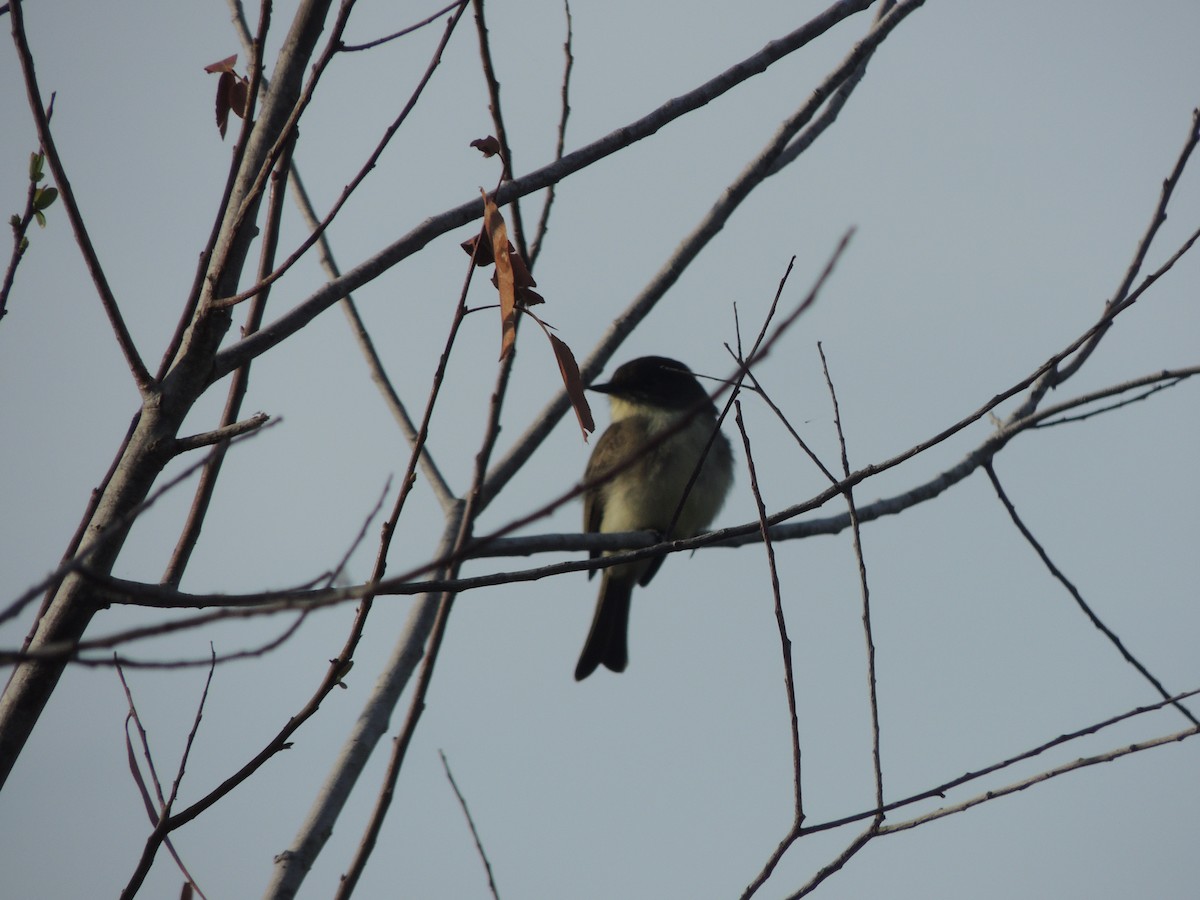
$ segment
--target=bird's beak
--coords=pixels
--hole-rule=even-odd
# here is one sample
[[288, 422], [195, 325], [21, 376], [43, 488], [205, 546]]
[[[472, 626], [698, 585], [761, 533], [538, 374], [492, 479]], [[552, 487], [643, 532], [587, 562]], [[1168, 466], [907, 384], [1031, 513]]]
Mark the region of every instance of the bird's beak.
[[612, 393], [613, 389], [611, 383], [597, 383], [589, 386], [588, 389], [589, 390], [601, 393]]

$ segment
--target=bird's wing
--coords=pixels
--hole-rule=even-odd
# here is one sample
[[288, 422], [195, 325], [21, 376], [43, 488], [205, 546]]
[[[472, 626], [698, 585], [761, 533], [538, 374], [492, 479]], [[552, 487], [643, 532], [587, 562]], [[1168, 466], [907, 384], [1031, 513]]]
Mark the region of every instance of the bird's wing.
[[[600, 437], [590, 458], [585, 473], [585, 481], [591, 481], [601, 477], [608, 471], [625, 460], [622, 448], [638, 447], [645, 442], [645, 428], [636, 417], [619, 420], [611, 424]], [[600, 532], [603, 519], [606, 492], [606, 484], [600, 484], [588, 490], [584, 497], [584, 529], [588, 532]], [[592, 552], [592, 557], [598, 556], [598, 552]]]

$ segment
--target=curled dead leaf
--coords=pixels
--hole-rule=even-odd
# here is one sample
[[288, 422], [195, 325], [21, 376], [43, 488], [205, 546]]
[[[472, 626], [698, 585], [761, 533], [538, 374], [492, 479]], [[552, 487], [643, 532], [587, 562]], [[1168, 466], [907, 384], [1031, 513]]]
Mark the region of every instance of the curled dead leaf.
[[595, 423], [586, 397], [585, 390], [574, 355], [567, 344], [556, 336], [546, 331], [556, 358], [568, 397], [574, 410], [585, 441], [588, 439], [589, 434], [595, 431]]
[[243, 119], [246, 117], [249, 94], [249, 84], [247, 78], [235, 76], [233, 82], [229, 87], [229, 107], [234, 114]]
[[511, 353], [515, 343], [516, 319], [516, 295], [510, 245], [507, 236], [507, 228], [499, 209], [487, 193], [481, 190], [485, 202], [484, 219], [484, 229], [488, 236], [496, 266], [495, 277], [499, 294], [502, 331], [500, 360], [504, 360]]
[[221, 73], [216, 94], [215, 114], [220, 136], [225, 137], [229, 113], [231, 108], [230, 103], [230, 92], [235, 76], [230, 72], [226, 71]]
[[233, 67], [237, 59], [236, 53], [224, 59], [204, 67], [204, 71], [208, 73], [228, 72], [233, 73]]
[[478, 139], [471, 141], [470, 146], [480, 151], [485, 158], [489, 158], [500, 153], [501, 147], [496, 137], [492, 136]]
[[249, 83], [245, 77], [237, 75], [233, 68], [238, 57], [234, 55], [205, 67], [205, 71], [211, 73], [219, 73], [219, 77], [215, 105], [215, 117], [220, 135], [224, 139], [230, 111], [240, 118], [245, 118], [247, 112]]
[[491, 266], [494, 262], [491, 245], [488, 240], [481, 240], [485, 235], [483, 231], [481, 234], [462, 242], [460, 246], [468, 255], [473, 257], [475, 267]]

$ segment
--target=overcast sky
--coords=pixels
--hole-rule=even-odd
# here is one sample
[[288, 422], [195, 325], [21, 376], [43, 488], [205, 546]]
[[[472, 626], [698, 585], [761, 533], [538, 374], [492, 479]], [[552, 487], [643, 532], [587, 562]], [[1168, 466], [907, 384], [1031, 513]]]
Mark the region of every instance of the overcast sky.
[[[755, 333], [792, 255], [797, 259], [782, 304], [800, 302], [847, 228], [856, 233], [821, 297], [760, 368], [763, 384], [827, 465], [839, 466], [836, 434], [816, 344], [822, 342], [838, 393], [852, 467], [881, 461], [932, 435], [1023, 378], [1094, 323], [1125, 271], [1200, 104], [1200, 6], [1192, 2], [930, 2], [887, 39], [837, 122], [812, 149], [747, 202], [613, 360], [659, 353], [716, 376], [729, 373], [735, 302], [745, 335]], [[455, 608], [422, 721], [359, 897], [486, 897], [487, 880], [437, 754], [444, 749], [488, 850], [503, 898], [738, 897], [791, 824], [791, 762], [779, 640], [761, 547], [673, 556], [634, 601], [628, 672], [573, 682], [572, 671], [592, 614], [596, 585], [579, 574], [462, 595]], [[932, 501], [863, 528], [877, 655], [885, 799], [899, 799], [1159, 698], [1088, 621], [1019, 535], [981, 472]], [[60, 153], [134, 340], [153, 370], [175, 325], [223, 185], [231, 146], [212, 124], [213, 62], [240, 50], [223, 2], [93, 4], [34, 0], [24, 7], [43, 92], [57, 91], [53, 125]], [[1023, 435], [998, 456], [995, 470], [1029, 527], [1103, 620], [1171, 691], [1198, 688], [1197, 385], [1189, 383], [1085, 422]], [[820, 897], [1192, 897], [1200, 741], [1185, 741], [1066, 776], [933, 824], [876, 840], [822, 887]], [[232, 452], [183, 589], [247, 592], [316, 578], [342, 556], [408, 453], [336, 308], [254, 365], [246, 406], [283, 422]], [[122, 439], [138, 398], [58, 205], [32, 239], [0, 329], [0, 586], [10, 599], [53, 569]], [[547, 319], [582, 358], [758, 149], [870, 26], [862, 14], [713, 103], [561, 185], [537, 277]], [[125, 762], [123, 692], [111, 667], [68, 669], [0, 798], [0, 872], [11, 897], [116, 897], [134, 868], [150, 826]], [[821, 11], [820, 2], [757, 2], [698, 11], [696, 3], [576, 2], [568, 150], [584, 145], [710, 78]], [[778, 545], [783, 602], [793, 644], [809, 824], [870, 809], [874, 794], [858, 572], [848, 533]], [[209, 899], [260, 896], [383, 668], [412, 602], [392, 597], [378, 602], [351, 673], [285, 752], [173, 840]], [[494, 182], [498, 171], [468, 144], [492, 131], [473, 23], [465, 18], [417, 110], [329, 232], [343, 270]], [[277, 652], [217, 669], [180, 797], [193, 802], [249, 759], [307, 699], [343, 642], [354, 608], [317, 613]], [[319, 210], [328, 209], [406, 100], [441, 33], [439, 27], [335, 62], [302, 127], [297, 160]], [[414, 413], [422, 405], [461, 284], [469, 228], [436, 241], [355, 295], [386, 365]], [[518, 175], [552, 160], [565, 36], [561, 1], [488, 4], [493, 48]], [[1121, 318], [1084, 369], [1051, 402], [1197, 360], [1199, 262], [1189, 256]], [[467, 317], [429, 445], [454, 489], [466, 489], [493, 382], [498, 341], [494, 310]], [[198, 669], [128, 672], [162, 774], [174, 773], [206, 675]], [[480, 522], [497, 529], [578, 481], [590, 449], [566, 420]], [[772, 511], [805, 500], [827, 486], [765, 405], [743, 400], [760, 480]], [[35, 138], [11, 42], [0, 49], [0, 203], [20, 209]], [[1055, 765], [1185, 728], [1178, 712], [1148, 714], [897, 816], [933, 809]], [[499, 446], [502, 453], [560, 387], [541, 333], [523, 328]], [[391, 747], [383, 741], [300, 896], [329, 897], [357, 844]], [[190, 503], [190, 484], [166, 496], [135, 528], [115, 574], [156, 582]], [[280, 633], [282, 622], [218, 626], [127, 649], [139, 659], [193, 658], [255, 646]], [[936, 449], [861, 486], [859, 503], [903, 493], [957, 463], [995, 428], [985, 419]], [[786, 897], [848, 844], [861, 825], [801, 840], [758, 896]], [[421, 482], [391, 550], [392, 573], [429, 559], [442, 524], [437, 504]], [[1200, 223], [1200, 172], [1187, 172], [1147, 266], [1158, 267]], [[434, 6], [360, 3], [347, 40], [368, 41], [432, 13]], [[274, 289], [268, 320], [305, 298], [323, 281], [315, 260], [302, 263]], [[736, 485], [718, 526], [755, 519], [741, 442]], [[177, 897], [181, 876], [162, 853], [140, 897]], [[184, 431], [213, 428], [225, 396], [222, 384], [203, 398]], [[351, 582], [369, 576], [378, 528], [374, 521], [345, 572]], [[159, 618], [117, 609], [94, 619], [95, 635]], [[576, 532], [581, 510], [573, 503], [527, 532]], [[556, 557], [473, 562], [470, 575], [555, 561]], [[0, 627], [0, 649], [19, 647], [29, 616]], [[276, 3], [274, 48], [293, 11]], [[281, 246], [303, 238], [292, 216]], [[480, 279], [471, 305], [493, 302]]]

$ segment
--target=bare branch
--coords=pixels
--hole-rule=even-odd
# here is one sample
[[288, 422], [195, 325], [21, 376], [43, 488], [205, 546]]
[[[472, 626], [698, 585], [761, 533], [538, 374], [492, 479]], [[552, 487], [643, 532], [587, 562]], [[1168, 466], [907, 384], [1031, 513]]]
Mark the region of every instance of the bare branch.
[[[148, 497], [169, 458], [165, 452], [197, 398], [209, 386], [213, 356], [228, 330], [231, 316], [220, 311], [205, 311], [204, 302], [213, 292], [224, 293], [238, 280], [256, 228], [247, 213], [257, 208], [258, 197], [246, 194], [276, 157], [270, 155], [295, 103], [305, 69], [322, 30], [329, 0], [303, 0], [278, 56], [275, 81], [254, 124], [230, 202], [238, 211], [225, 216], [206, 277], [197, 315], [185, 331], [174, 362], [152, 398], [144, 402], [132, 434], [115, 469], [84, 528], [105, 538], [89, 562], [101, 572], [113, 568], [129, 534], [129, 514]], [[31, 660], [17, 666], [0, 697], [0, 781], [6, 779], [63, 672], [63, 660]], [[31, 652], [43, 646], [71, 645], [83, 635], [98, 609], [84, 579], [72, 573], [65, 576], [38, 622], [38, 630], [29, 644]]]
[[[1160, 710], [1174, 702], [1200, 695], [1200, 689], [1194, 689], [1165, 700], [1135, 708], [1068, 733], [1063, 734], [1018, 754], [963, 775], [902, 799], [890, 802], [883, 807], [883, 812], [889, 812], [926, 800], [944, 797], [950, 790], [1036, 757], [1054, 748], [1065, 745], [1086, 736], [1096, 734], [1103, 730], [1130, 719]], [[878, 810], [866, 810], [861, 812], [805, 827], [804, 834], [810, 834], [842, 827], [855, 822], [873, 818], [878, 814]], [[1177, 735], [1191, 736], [1194, 730], [1190, 729], [1171, 737], [1178, 739]]]
[[[568, 155], [553, 163], [503, 185], [495, 199], [499, 206], [544, 188], [628, 146], [654, 134], [670, 122], [702, 106], [825, 33], [843, 19], [870, 6], [869, 0], [841, 0], [796, 30], [690, 92], [672, 100], [651, 113]], [[479, 218], [482, 210], [475, 199], [431, 217], [375, 255], [313, 293], [292, 310], [253, 335], [218, 353], [210, 375], [215, 380], [290, 336], [340, 299], [427, 245], [432, 239]], [[873, 31], [870, 46], [876, 46], [897, 23], [894, 19], [885, 32]], [[904, 16], [921, 4], [912, 0], [892, 13]], [[565, 402], [552, 417], [551, 427], [567, 409]]]
[[[995, 473], [993, 462], [989, 459], [983, 467], [1000, 501], [1008, 513], [1014, 525], [1036, 553], [1053, 577], [1066, 589], [1089, 620], [1114, 646], [1126, 661], [1149, 682], [1162, 697], [1169, 700], [1172, 695], [1154, 675], [1127, 649], [1121, 639], [1100, 619], [1075, 586], [1053, 562], [1046, 551], [1022, 520]], [[1200, 727], [1200, 721], [1181, 703], [1177, 701], [1172, 704], [1195, 726]]]
[[[500, 179], [502, 183], [512, 179], [515, 173], [511, 147], [500, 103], [500, 85], [496, 75], [485, 18], [483, 0], [472, 0], [479, 47], [479, 57], [488, 92], [489, 106], [497, 139], [500, 145], [503, 168]], [[520, 204], [518, 198], [511, 200], [512, 238], [521, 256], [528, 261], [532, 262], [526, 243]]]
[[175, 363], [184, 339], [195, 318], [196, 311], [206, 287], [210, 287], [209, 278], [212, 260], [218, 244], [227, 233], [224, 227], [225, 217], [229, 212], [233, 195], [239, 184], [242, 167], [259, 113], [257, 100], [267, 91], [268, 81], [263, 70], [263, 51], [272, 16], [273, 3], [267, 0], [260, 3], [260, 17], [256, 33], [252, 36], [246, 23], [240, 0], [228, 0], [232, 8], [234, 26], [242, 36], [248, 58], [249, 78], [246, 107], [238, 137], [233, 149], [226, 180], [209, 235], [199, 257], [192, 284], [183, 306], [174, 332], [161, 358], [157, 378], [161, 381]]
[[[393, 677], [380, 679], [348, 742], [347, 748], [315, 800], [310, 813], [290, 847], [278, 856], [267, 896], [292, 897], [325, 844], [336, 821], [369, 756], [386, 727], [389, 716], [420, 655], [426, 637], [433, 628], [429, 652], [414, 699], [414, 709], [423, 697], [422, 683], [427, 685], [441, 632], [436, 623], [444, 624], [448, 609], [448, 594], [437, 600], [429, 596], [410, 615], [410, 621], [389, 670]], [[374, 573], [360, 609], [352, 642], [356, 642], [386, 567], [387, 555], [399, 516], [414, 481], [415, 468], [425, 442], [448, 362], [467, 308], [466, 299], [476, 265], [474, 252], [467, 269], [446, 342], [437, 366], [421, 425], [391, 518], [385, 523]], [[356, 857], [339, 887], [338, 896], [350, 896], [374, 844], [374, 840], [390, 802], [390, 789], [408, 741], [397, 741], [385, 786]], [[449, 513], [444, 543], [456, 533], [451, 549], [457, 550], [469, 535], [470, 511], [478, 492], [473, 491], [464, 504], [457, 504]], [[347, 665], [350, 659], [348, 652], [340, 660]], [[410, 715], [414, 725], [420, 709]]]
[[[195, 492], [192, 504], [162, 578], [163, 583], [173, 585], [179, 584], [198, 540], [214, 494], [225, 456], [225, 447], [218, 447], [205, 466]], [[272, 188], [266, 216], [258, 269], [260, 274], [271, 270], [277, 252], [284, 199], [284, 192], [295, 144], [294, 139], [287, 143], [272, 179]], [[240, 413], [249, 383], [250, 363], [235, 371], [229, 385], [219, 427], [214, 434], [233, 427]], [[260, 327], [269, 295], [269, 290], [257, 295], [247, 313], [242, 333], [251, 334]], [[175, 441], [177, 450], [187, 439]]]
[[398, 31], [383, 37], [357, 45], [345, 44], [340, 47], [341, 52], [349, 53], [369, 50], [415, 32], [432, 23], [442, 16], [457, 8], [464, 7], [467, 0], [455, 0], [455, 1], [416, 23]]
[[[566, 126], [570, 111], [569, 95], [570, 91], [570, 79], [574, 62], [572, 50], [573, 39], [572, 22], [569, 0], [564, 0], [564, 7], [566, 23], [566, 35], [564, 43], [565, 62], [561, 88], [561, 111], [558, 126], [554, 160], [561, 160], [564, 154]], [[533, 269], [541, 252], [548, 229], [549, 216], [555, 199], [556, 185], [552, 184], [548, 188], [530, 248], [529, 267]]]
[[[419, 437], [419, 433], [385, 369], [351, 295], [342, 298], [341, 305], [350, 324], [352, 333], [366, 361], [371, 378], [401, 429], [410, 447], [419, 447], [419, 464], [444, 512], [448, 512], [458, 501], [434, 460], [427, 445]], [[316, 226], [315, 216], [297, 170], [293, 167], [291, 183], [301, 213], [311, 228]], [[319, 244], [319, 255], [323, 267], [332, 279], [340, 275], [326, 236], [322, 235]]]
[[[126, 720], [126, 739], [130, 770], [142, 796], [148, 816], [154, 828], [148, 839], [141, 860], [121, 894], [122, 900], [131, 900], [143, 883], [159, 846], [164, 844], [190, 887], [204, 900], [205, 895], [181, 859], [163, 827], [176, 796], [202, 715], [215, 665], [215, 654], [209, 666], [209, 672], [169, 797], [164, 798], [161, 784], [154, 765], [148, 742], [148, 736], [137, 712], [130, 689], [119, 662], [116, 663], [116, 670], [126, 695], [129, 711]], [[128, 733], [128, 721], [133, 721], [136, 726], [148, 768], [150, 772], [158, 800], [157, 809], [152, 801], [136, 760]]]
[[[68, 575], [82, 571], [92, 556], [105, 548], [119, 531], [152, 506], [164, 495], [189, 478], [205, 465], [207, 457], [191, 465], [161, 486], [114, 524], [113, 530], [95, 535], [86, 545], [75, 547], [73, 555], [63, 560], [55, 570], [23, 593], [0, 612], [0, 624], [16, 616], [42, 592], [48, 590], [57, 590], [56, 586]], [[245, 440], [260, 432], [253, 431], [230, 440], [237, 441]], [[274, 426], [274, 421], [262, 427], [267, 428]], [[23, 647], [28, 647], [30, 642], [28, 637]], [[82, 544], [81, 534], [76, 544]]]
[[1200, 139], [1200, 108], [1192, 111], [1191, 127], [1188, 136], [1172, 171], [1163, 184], [1159, 199], [1149, 224], [1141, 239], [1128, 268], [1115, 294], [1106, 302], [1100, 322], [1073, 360], [1060, 371], [1056, 367], [1046, 372], [1034, 387], [1025, 403], [1014, 413], [1013, 417], [1025, 417], [1035, 409], [1047, 391], [1062, 384], [1079, 370], [1099, 344], [1113, 318], [1112, 314], [1129, 306], [1195, 242], [1200, 233], [1194, 234], [1168, 263], [1144, 283], [1141, 289], [1130, 296], [1129, 290], [1140, 271], [1150, 247], [1161, 225], [1166, 221], [1168, 205], [1175, 187]]
[[1109, 300], [1107, 305], [1118, 305], [1127, 301], [1129, 291], [1139, 273], [1159, 228], [1165, 223], [1170, 200], [1192, 154], [1200, 142], [1200, 109], [1193, 109], [1190, 130], [1174, 167], [1163, 183], [1159, 200], [1150, 223], [1141, 239], [1128, 269], [1117, 290]]
[[[324, 50], [313, 65], [308, 78], [290, 105], [277, 104], [274, 113], [281, 118], [272, 123], [278, 128], [269, 132], [260, 128], [255, 133], [263, 138], [257, 149], [261, 153], [257, 165], [238, 172], [243, 191], [236, 199], [237, 204], [226, 216], [223, 229], [230, 234], [242, 234], [253, 220], [269, 177], [280, 160], [287, 157], [295, 140], [299, 120], [310, 101], [318, 83], [341, 44], [341, 38], [356, 0], [342, 0]], [[237, 282], [224, 276], [232, 259], [230, 252], [235, 245], [228, 243], [219, 246], [212, 266], [220, 276], [210, 276], [209, 283], [200, 299], [200, 312], [204, 315], [221, 312], [228, 308], [227, 286]], [[299, 10], [294, 25], [307, 31], [324, 17], [315, 15], [317, 5], [324, 9], [328, 9], [328, 0], [313, 0], [313, 16], [303, 16]], [[292, 78], [300, 73], [290, 72]]]
[[745, 428], [740, 401], [735, 401], [735, 420], [742, 438], [751, 490], [759, 516], [761, 534], [766, 552], [777, 628], [780, 640], [785, 686], [786, 701], [788, 707], [793, 765], [793, 821], [791, 827], [757, 875], [742, 894], [743, 899], [749, 898], [766, 882], [783, 856], [799, 836], [804, 817], [800, 740], [791, 644], [782, 607], [781, 591], [773, 545], [766, 522], [766, 509], [759, 485], [750, 441]]
[[1019, 791], [1067, 773], [1102, 763], [1109, 762], [1132, 754], [1182, 741], [1200, 733], [1200, 726], [1187, 729], [1141, 742], [1124, 745], [1104, 753], [1077, 759], [997, 789], [993, 789], [955, 805], [941, 808], [930, 813], [908, 820], [887, 825], [880, 829], [880, 834], [890, 834], [905, 830], [954, 814]]
[[1094, 417], [1112, 412], [1125, 406], [1145, 401], [1158, 392], [1172, 388], [1181, 383], [1184, 379], [1180, 378], [1157, 384], [1131, 397], [1094, 409], [1079, 414], [1041, 422], [1033, 427], [1038, 429], [1055, 427], [1067, 424], [1073, 424], [1082, 422]]
[[[356, 853], [335, 895], [335, 900], [348, 900], [369, 860], [390, 805], [396, 782], [417, 725], [425, 707], [425, 698], [440, 651], [456, 594], [445, 592], [438, 598], [437, 609], [428, 637], [428, 647], [405, 721], [395, 742], [377, 802]], [[499, 434], [500, 415], [516, 355], [510, 351], [500, 363], [479, 450], [476, 455], [471, 489], [458, 517], [450, 516], [445, 537], [453, 536], [450, 559], [443, 572], [449, 576], [457, 575], [463, 560], [463, 551], [471, 538], [476, 517], [481, 508], [480, 497], [488, 463]], [[365, 717], [389, 714], [396, 701], [388, 690], [378, 690], [368, 701]], [[352, 764], [335, 770], [348, 790], [361, 772], [361, 767]], [[474, 251], [460, 302], [460, 310], [465, 313], [467, 287], [475, 267]], [[409, 639], [413, 642], [410, 652], [419, 650], [425, 639], [424, 633], [413, 632]]]
[[[356, 189], [374, 168], [393, 137], [413, 110], [441, 60], [442, 54], [465, 8], [466, 0], [458, 5], [458, 11], [447, 23], [445, 31], [424, 74], [398, 116], [389, 126], [360, 170], [343, 190], [323, 220], [314, 227], [297, 248], [276, 270], [261, 274], [256, 284], [240, 293], [213, 301], [212, 308], [219, 309], [234, 306], [254, 296], [274, 283], [305, 255], [320, 238]], [[297, 107], [294, 116], [298, 117], [303, 109], [302, 105]], [[310, 92], [314, 87], [318, 70], [309, 86]], [[329, 58], [323, 58], [319, 68], [328, 64]], [[328, 51], [330, 59], [333, 51]]]
[[[877, 808], [879, 812], [873, 824], [873, 829], [878, 829], [883, 820], [883, 782], [880, 745], [881, 740], [879, 718], [876, 667], [876, 656], [870, 610], [870, 594], [864, 555], [862, 549], [860, 523], [852, 489], [848, 487], [842, 492], [847, 504], [862, 598], [862, 618], [866, 649], [868, 695], [872, 726], [872, 752]], [[818, 342], [817, 347], [830, 396], [840, 451], [843, 474], [847, 479], [851, 476], [844, 433], [841, 422], [839, 405], [822, 344]]]
[[[417, 444], [417, 430], [389, 377], [359, 314], [353, 297], [348, 294], [339, 301], [350, 323], [352, 333], [365, 358], [372, 378], [401, 429], [410, 446]], [[457, 501], [432, 457], [427, 446], [422, 446], [420, 458], [421, 467], [444, 511], [449, 511]], [[289, 184], [292, 190], [294, 200], [307, 226], [315, 232], [321, 225], [294, 159], [290, 168]], [[339, 278], [341, 274], [326, 234], [322, 231], [317, 242], [318, 256], [322, 266], [331, 279]], [[236, 0], [231, 0], [234, 4], [234, 24], [245, 47], [249, 50], [252, 44], [249, 31]], [[449, 9], [461, 4], [457, 1]]]
[[81, 253], [139, 393], [145, 396], [154, 382], [135, 346], [120, 311], [88, 232], [72, 188], [54, 142], [47, 113], [38, 84], [32, 55], [25, 31], [21, 0], [10, 3], [13, 37], [23, 74], [30, 108], [38, 134], [38, 138]]
[[256, 430], [266, 424], [271, 417], [264, 413], [258, 413], [248, 419], [223, 425], [215, 430], [177, 439], [174, 444], [175, 452], [182, 453], [218, 444], [227, 442], [233, 438]]
[[495, 900], [500, 900], [492, 869], [466, 801], [455, 780], [449, 766], [448, 760], [444, 752], [439, 748], [439, 755], [448, 781], [457, 799], [465, 817], [477, 850], [487, 874], [489, 889]]
[[[837, 118], [848, 99], [864, 76], [873, 51], [859, 59], [854, 68], [842, 83], [832, 93], [820, 114], [793, 138], [769, 169], [768, 175], [776, 174], [798, 158]], [[896, 6], [895, 0], [885, 0], [880, 5], [875, 18], [876, 25]]]
[[823, 867], [799, 890], [789, 896], [788, 900], [796, 900], [811, 893], [832, 875], [841, 870], [847, 862], [863, 848], [878, 832], [878, 823], [876, 822], [863, 832], [858, 835], [840, 854]]

